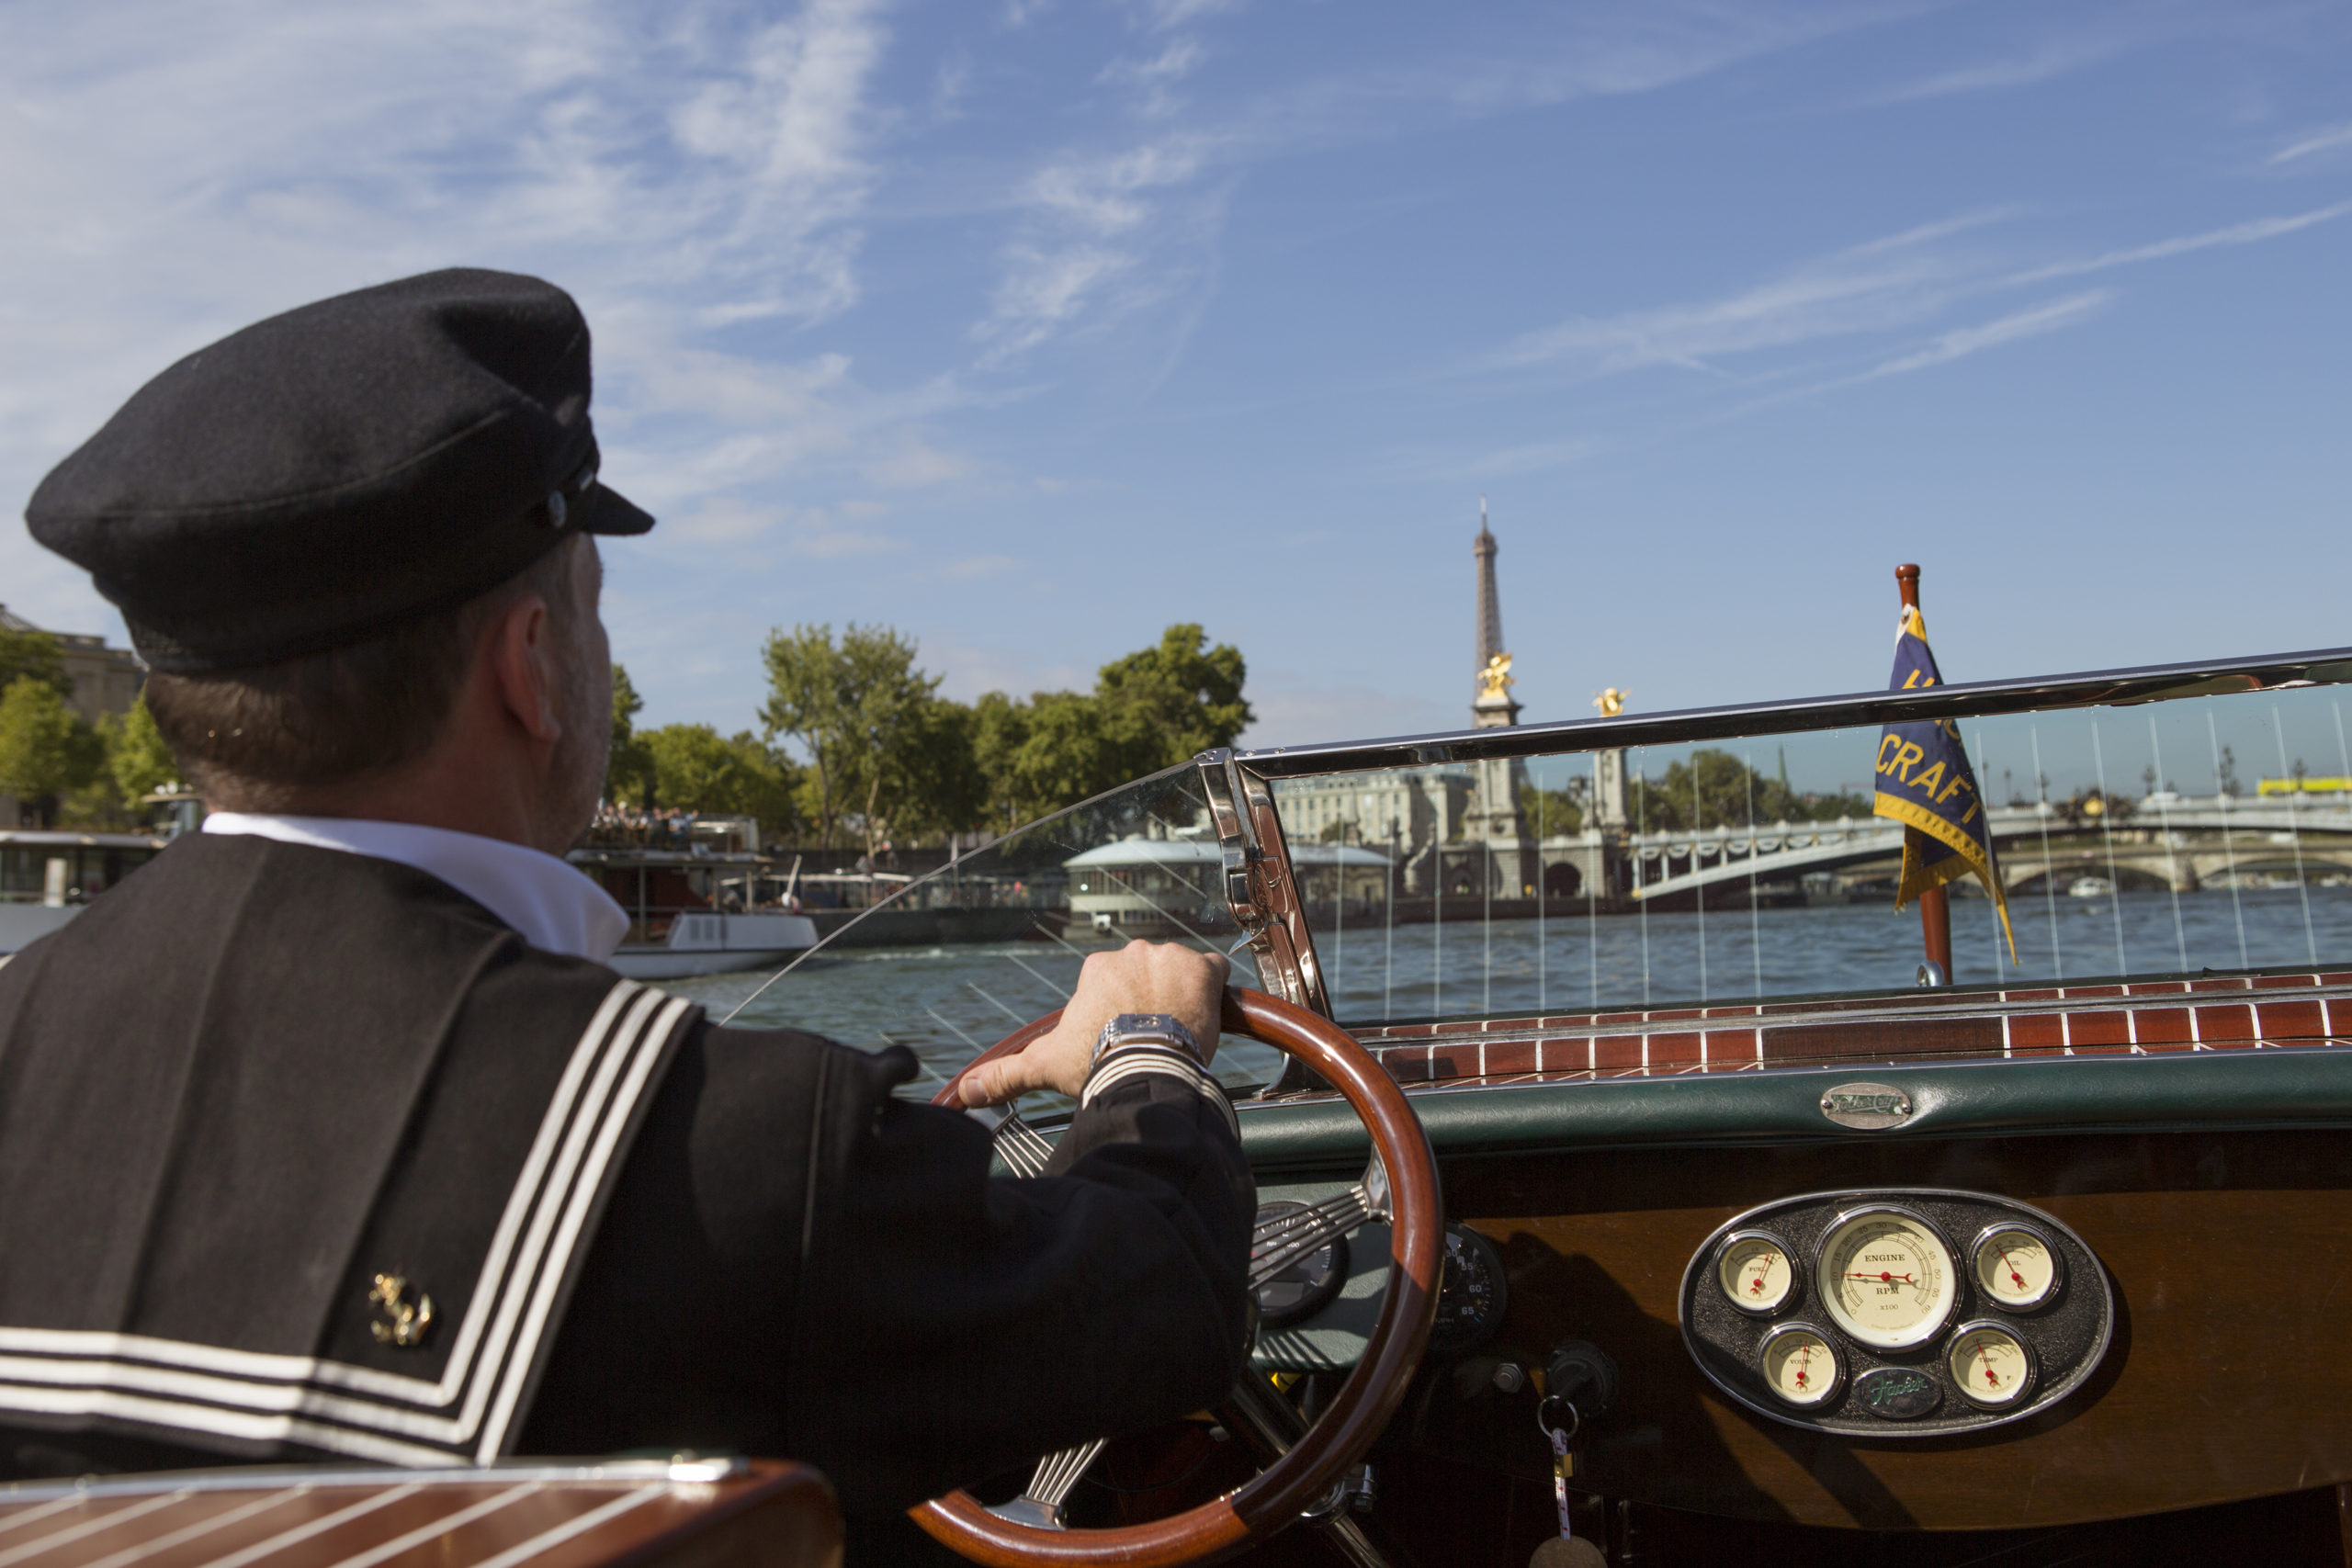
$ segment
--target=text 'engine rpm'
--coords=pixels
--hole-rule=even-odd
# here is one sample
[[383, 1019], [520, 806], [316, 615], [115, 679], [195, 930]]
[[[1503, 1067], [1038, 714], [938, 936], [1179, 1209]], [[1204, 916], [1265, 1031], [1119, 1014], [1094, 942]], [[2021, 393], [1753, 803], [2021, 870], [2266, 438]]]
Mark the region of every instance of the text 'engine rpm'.
[[1808, 1328], [1792, 1325], [1773, 1331], [1765, 1340], [1759, 1351], [1759, 1369], [1769, 1388], [1782, 1403], [1800, 1407], [1816, 1406], [1827, 1401], [1836, 1393], [1842, 1380], [1842, 1371], [1837, 1352], [1824, 1336]]
[[1906, 1212], [1883, 1209], [1863, 1211], [1845, 1218], [1826, 1237], [1819, 1255], [1817, 1284], [1821, 1300], [1838, 1326], [1865, 1345], [1896, 1349], [1920, 1344], [1939, 1334], [1952, 1314], [1958, 1286], [1951, 1252], [1929, 1224]]
[[1772, 1314], [1788, 1302], [1795, 1280], [1788, 1248], [1775, 1237], [1759, 1234], [1736, 1235], [1724, 1245], [1717, 1266], [1718, 1281], [1725, 1296], [1739, 1308], [1754, 1314]]

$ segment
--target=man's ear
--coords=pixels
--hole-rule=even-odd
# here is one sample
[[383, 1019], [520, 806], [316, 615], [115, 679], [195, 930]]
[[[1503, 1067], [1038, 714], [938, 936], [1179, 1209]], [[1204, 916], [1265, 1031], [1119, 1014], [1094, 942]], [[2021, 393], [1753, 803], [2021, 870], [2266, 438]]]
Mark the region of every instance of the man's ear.
[[537, 593], [525, 593], [498, 615], [488, 632], [484, 650], [496, 696], [514, 723], [534, 741], [552, 746], [563, 734], [560, 696], [560, 669], [551, 620], [546, 602]]

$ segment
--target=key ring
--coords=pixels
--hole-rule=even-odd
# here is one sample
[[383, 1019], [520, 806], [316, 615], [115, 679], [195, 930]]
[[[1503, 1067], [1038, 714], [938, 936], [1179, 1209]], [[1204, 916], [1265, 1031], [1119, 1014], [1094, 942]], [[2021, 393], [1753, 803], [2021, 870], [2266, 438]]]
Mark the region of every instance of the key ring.
[[[1548, 1395], [1540, 1402], [1536, 1413], [1536, 1425], [1553, 1443], [1555, 1450], [1562, 1450], [1580, 1427], [1580, 1415], [1573, 1403], [1559, 1395]], [[1566, 1412], [1566, 1421], [1565, 1427], [1558, 1424], [1554, 1414], [1555, 1407]]]

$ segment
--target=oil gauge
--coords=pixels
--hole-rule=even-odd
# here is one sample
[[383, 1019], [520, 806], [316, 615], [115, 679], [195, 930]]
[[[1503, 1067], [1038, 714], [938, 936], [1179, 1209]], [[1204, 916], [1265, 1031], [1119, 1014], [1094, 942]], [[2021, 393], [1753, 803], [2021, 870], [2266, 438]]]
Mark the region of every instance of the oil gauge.
[[1978, 1286], [1995, 1304], [2010, 1311], [2026, 1311], [2040, 1306], [2054, 1295], [2063, 1279], [2059, 1252], [2041, 1231], [2022, 1224], [1992, 1226], [1980, 1234], [1973, 1247], [1973, 1269]]
[[1788, 1247], [1779, 1237], [1763, 1231], [1741, 1231], [1726, 1238], [1718, 1254], [1716, 1269], [1719, 1285], [1727, 1300], [1739, 1310], [1757, 1315], [1771, 1315], [1789, 1304], [1796, 1280]]

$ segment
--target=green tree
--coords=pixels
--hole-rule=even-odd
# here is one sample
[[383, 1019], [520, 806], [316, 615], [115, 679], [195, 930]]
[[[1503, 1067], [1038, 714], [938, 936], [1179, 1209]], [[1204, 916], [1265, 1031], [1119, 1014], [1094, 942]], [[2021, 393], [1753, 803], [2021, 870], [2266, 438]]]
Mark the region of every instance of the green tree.
[[0, 692], [4, 692], [19, 678], [30, 677], [51, 688], [62, 698], [72, 698], [73, 683], [63, 671], [60, 645], [51, 634], [31, 629], [17, 631], [0, 626]]
[[636, 737], [632, 721], [644, 705], [624, 666], [616, 662], [612, 665], [612, 725], [605, 796], [615, 801], [634, 797], [639, 806], [650, 805], [653, 783], [653, 760], [645, 747]]
[[1035, 693], [1024, 703], [1001, 693], [988, 694], [975, 706], [973, 750], [986, 794], [986, 817], [1009, 827], [1092, 796], [1216, 747], [1229, 746], [1254, 716], [1242, 694], [1247, 667], [1240, 652], [1229, 644], [1209, 647], [1202, 626], [1181, 623], [1166, 629], [1158, 644], [1103, 665], [1092, 694]]
[[1669, 765], [1660, 779], [1637, 774], [1627, 781], [1627, 818], [1649, 831], [1675, 831], [1790, 821], [1796, 822], [1869, 817], [1871, 804], [1867, 796], [1850, 794], [1803, 795], [1792, 791], [1784, 780], [1749, 768], [1741, 759], [1721, 750], [1703, 748]]
[[916, 667], [916, 644], [889, 627], [849, 625], [837, 642], [829, 625], [772, 631], [763, 651], [770, 680], [770, 698], [760, 712], [768, 739], [783, 734], [797, 741], [808, 754], [820, 841], [831, 848], [837, 827], [854, 818], [871, 855], [893, 831], [918, 832], [929, 826], [962, 827], [976, 814], [979, 791], [970, 750], [974, 727], [935, 694], [941, 678]]
[[989, 821], [1010, 828], [1102, 792], [1136, 775], [1125, 761], [1127, 750], [1095, 695], [1065, 692], [1035, 694], [1023, 703], [999, 693], [987, 694], [975, 706], [975, 755], [985, 786]]
[[55, 687], [35, 675], [17, 675], [0, 695], [0, 793], [14, 795], [45, 824], [56, 820], [59, 797], [89, 784], [104, 762], [104, 746], [96, 732], [72, 711]]
[[104, 745], [106, 771], [125, 805], [134, 811], [142, 797], [179, 780], [181, 770], [156, 724], [141, 694], [126, 714], [103, 716], [96, 726]]
[[1544, 836], [1579, 832], [1583, 825], [1583, 809], [1577, 799], [1566, 790], [1544, 791], [1532, 784], [1522, 784], [1519, 791], [1519, 805], [1530, 831]]
[[784, 753], [746, 732], [724, 739], [711, 725], [674, 723], [635, 738], [650, 760], [650, 804], [712, 816], [748, 816], [773, 836], [789, 832], [799, 819], [795, 799], [800, 771]]
[[1204, 630], [1195, 623], [1169, 626], [1158, 645], [1105, 664], [1099, 672], [1096, 691], [1124, 747], [1131, 750], [1132, 777], [1180, 762], [1207, 749], [1229, 746], [1255, 716], [1241, 694], [1247, 671], [1243, 655], [1229, 644], [1208, 648]]

